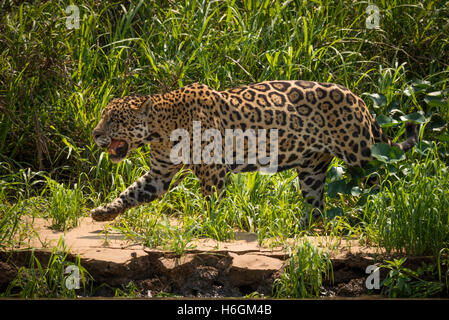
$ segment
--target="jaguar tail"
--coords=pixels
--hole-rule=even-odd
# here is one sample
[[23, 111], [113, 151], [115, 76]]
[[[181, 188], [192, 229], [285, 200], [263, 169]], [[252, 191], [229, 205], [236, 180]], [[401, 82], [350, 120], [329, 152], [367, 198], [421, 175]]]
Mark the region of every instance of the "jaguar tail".
[[405, 152], [409, 150], [415, 146], [417, 142], [418, 138], [418, 127], [415, 123], [411, 122], [407, 122], [409, 123], [406, 123], [406, 127], [407, 139], [404, 141], [400, 143], [391, 143], [392, 146], [395, 146]]

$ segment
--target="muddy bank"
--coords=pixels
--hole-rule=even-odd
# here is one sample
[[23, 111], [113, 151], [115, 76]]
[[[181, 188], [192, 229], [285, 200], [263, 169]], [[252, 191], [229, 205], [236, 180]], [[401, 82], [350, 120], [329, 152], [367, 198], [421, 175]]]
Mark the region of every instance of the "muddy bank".
[[[256, 291], [260, 294], [271, 295], [273, 281], [280, 276], [284, 263], [288, 257], [283, 248], [263, 247], [259, 246], [256, 235], [249, 233], [237, 233], [235, 242], [219, 242], [208, 239], [199, 239], [194, 243], [195, 249], [187, 251], [180, 257], [171, 252], [147, 248], [137, 245], [131, 245], [118, 234], [108, 233], [106, 240], [104, 230], [107, 225], [93, 222], [87, 218], [76, 228], [65, 233], [51, 231], [45, 225], [45, 221], [36, 221], [36, 228], [38, 237], [29, 243], [36, 249], [24, 248], [18, 250], [0, 253], [0, 290], [4, 290], [17, 274], [17, 270], [22, 266], [29, 266], [32, 251], [43, 266], [47, 265], [52, 250], [63, 235], [66, 248], [69, 248], [68, 261], [74, 261], [79, 254], [82, 265], [94, 279], [92, 286], [98, 289], [93, 291], [94, 296], [112, 296], [117, 288], [125, 288], [132, 280], [140, 297], [154, 296], [161, 292], [187, 297], [240, 297]], [[361, 247], [355, 243], [341, 242], [332, 251], [331, 258], [333, 269], [333, 282], [325, 281], [322, 296], [355, 297], [368, 294], [365, 284], [367, 266], [375, 263], [376, 254], [372, 248]], [[321, 238], [308, 238], [319, 246], [325, 246], [331, 242]], [[433, 258], [415, 259], [418, 266], [425, 259], [429, 260]], [[414, 263], [412, 258], [409, 263]]]
[[[273, 281], [281, 274], [284, 256], [267, 256], [252, 252], [247, 252], [239, 254], [226, 251], [216, 252], [201, 252], [187, 253], [181, 257], [165, 252], [149, 252], [144, 256], [131, 255], [127, 261], [122, 263], [98, 259], [87, 259], [81, 258], [81, 264], [90, 274], [94, 280], [94, 287], [98, 287], [102, 284], [108, 284], [95, 292], [96, 296], [110, 296], [114, 294], [114, 288], [123, 288], [131, 281], [135, 284], [141, 296], [154, 296], [161, 292], [187, 297], [240, 297], [255, 291], [265, 295], [271, 295]], [[365, 272], [366, 266], [372, 263], [371, 259], [358, 255], [348, 254], [347, 259], [332, 259], [333, 266], [334, 282], [326, 282], [324, 287], [323, 296], [358, 296], [367, 294], [365, 283], [366, 276]], [[0, 254], [0, 286], [3, 290], [16, 275], [19, 266], [28, 266], [31, 255], [31, 251], [18, 251]], [[46, 250], [35, 250], [34, 254], [44, 266], [48, 263], [51, 253]], [[69, 254], [67, 261], [75, 261], [75, 255]]]

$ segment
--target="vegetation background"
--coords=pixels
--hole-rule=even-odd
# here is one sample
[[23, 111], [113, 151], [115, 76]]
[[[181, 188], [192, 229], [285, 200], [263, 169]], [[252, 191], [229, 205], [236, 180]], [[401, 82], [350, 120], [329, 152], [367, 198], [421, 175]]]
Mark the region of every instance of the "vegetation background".
[[[5, 249], [27, 240], [33, 227], [23, 217], [42, 217], [49, 220], [53, 228], [60, 230], [75, 227], [80, 216], [88, 216], [90, 209], [113, 198], [148, 169], [150, 147], [142, 147], [119, 165], [110, 164], [104, 151], [95, 146], [90, 134], [102, 110], [112, 98], [136, 93], [149, 94], [167, 91], [195, 82], [202, 82], [218, 90], [264, 80], [283, 79], [300, 79], [338, 83], [347, 86], [366, 101], [377, 120], [394, 140], [404, 140], [404, 121], [413, 120], [420, 124], [420, 142], [406, 157], [391, 150], [378, 150], [374, 165], [382, 177], [381, 191], [376, 193], [359, 183], [359, 176], [370, 172], [352, 172], [336, 159], [328, 173], [327, 214], [322, 221], [302, 229], [299, 222], [306, 212], [294, 170], [270, 176], [251, 173], [231, 177], [226, 199], [216, 199], [205, 207], [195, 177], [191, 176], [161, 199], [142, 207], [130, 210], [111, 226], [131, 239], [152, 247], [165, 246], [182, 254], [191, 239], [206, 237], [222, 240], [233, 239], [235, 230], [257, 232], [260, 243], [268, 239], [285, 244], [286, 239], [316, 232], [339, 237], [350, 236], [392, 252], [399, 252], [411, 255], [447, 255], [449, 243], [449, 174], [448, 94], [449, 68], [449, 2], [445, 1], [311, 1], [248, 0], [204, 1], [22, 1], [0, 0], [0, 247]], [[373, 3], [379, 11], [368, 9]]]

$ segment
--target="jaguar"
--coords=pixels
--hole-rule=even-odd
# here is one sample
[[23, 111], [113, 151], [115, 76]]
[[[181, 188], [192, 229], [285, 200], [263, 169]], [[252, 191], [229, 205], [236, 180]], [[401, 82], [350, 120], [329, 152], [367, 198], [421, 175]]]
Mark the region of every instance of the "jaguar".
[[[333, 158], [338, 156], [348, 166], [363, 167], [372, 159], [371, 150], [374, 144], [382, 142], [406, 151], [416, 144], [418, 133], [417, 125], [411, 122], [405, 124], [407, 136], [403, 142], [395, 143], [385, 134], [361, 98], [342, 85], [301, 80], [262, 82], [220, 91], [211, 88], [203, 84], [195, 83], [170, 92], [151, 95], [135, 95], [112, 99], [102, 112], [100, 120], [92, 133], [95, 143], [101, 148], [106, 148], [111, 162], [118, 163], [132, 150], [150, 143], [150, 170], [131, 185], [114, 200], [91, 211], [92, 218], [97, 221], [112, 220], [127, 209], [152, 201], [167, 192], [170, 186], [174, 186], [183, 179], [172, 180], [182, 168], [194, 173], [199, 180], [203, 195], [208, 196], [215, 192], [219, 193], [225, 188], [229, 173], [237, 173], [260, 170], [267, 165], [246, 158], [242, 161], [229, 161], [239, 150], [227, 155], [223, 152], [211, 162], [200, 158], [193, 161], [194, 153], [187, 154], [187, 161], [173, 161], [173, 150], [177, 143], [173, 138], [173, 132], [182, 129], [190, 138], [190, 148], [196, 138], [194, 123], [201, 123], [200, 134], [212, 129], [226, 137], [226, 130], [240, 130], [244, 132], [276, 132], [276, 140], [257, 138], [254, 143], [265, 146], [256, 149], [256, 153], [270, 154], [276, 151], [276, 171], [296, 169], [304, 201], [313, 209], [313, 216], [320, 215], [324, 211], [323, 194], [327, 171]], [[224, 139], [216, 141], [211, 149], [207, 136], [200, 138], [203, 154], [220, 148], [224, 151]], [[245, 138], [242, 147], [245, 154], [254, 149], [253, 142]], [[233, 146], [237, 145], [235, 137], [231, 137]]]

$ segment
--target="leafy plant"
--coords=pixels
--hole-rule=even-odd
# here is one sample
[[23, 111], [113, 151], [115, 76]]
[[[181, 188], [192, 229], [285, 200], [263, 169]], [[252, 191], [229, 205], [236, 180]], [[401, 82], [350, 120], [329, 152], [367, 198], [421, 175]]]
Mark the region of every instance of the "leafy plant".
[[366, 225], [366, 232], [369, 239], [376, 244], [384, 248], [389, 252], [393, 251], [402, 252], [413, 255], [437, 255], [440, 250], [449, 244], [449, 216], [447, 208], [449, 204], [448, 200], [449, 180], [447, 168], [434, 154], [421, 163], [414, 163], [409, 166], [401, 166], [394, 172], [389, 172], [387, 176], [394, 176], [383, 183], [383, 191], [375, 195], [370, 196], [364, 209], [364, 218]]
[[380, 268], [384, 268], [390, 270], [385, 280], [382, 281], [381, 286], [382, 286], [381, 293], [390, 298], [420, 298], [431, 297], [441, 293], [446, 288], [446, 284], [440, 281], [432, 281], [424, 280], [423, 277], [430, 275], [434, 277], [435, 265], [424, 265], [416, 271], [410, 269], [403, 266], [406, 261], [406, 257], [399, 259], [395, 259], [391, 261], [387, 260], [386, 263], [381, 265]]
[[333, 281], [332, 265], [328, 255], [322, 252], [307, 239], [305, 239], [297, 246], [294, 252], [290, 253], [290, 256], [281, 276], [274, 281], [273, 286], [273, 296], [277, 298], [302, 298], [319, 297], [323, 279], [329, 279]]
[[[448, 292], [449, 290], [449, 248], [442, 248], [438, 254], [437, 260], [438, 272], [438, 277], [440, 282], [445, 283], [446, 288], [446, 292]], [[446, 271], [444, 275], [444, 281], [443, 278], [443, 268], [441, 267], [445, 267]]]
[[77, 226], [83, 204], [83, 194], [77, 184], [74, 185], [74, 189], [66, 189], [63, 184], [58, 183], [50, 178], [47, 178], [50, 195], [49, 196], [49, 206], [48, 215], [51, 220], [51, 227], [57, 230], [65, 230]]
[[139, 294], [138, 289], [132, 280], [126, 285], [122, 285], [122, 288], [116, 288], [114, 295], [114, 297], [120, 297], [135, 298], [139, 297]]
[[[56, 247], [53, 249], [46, 266], [43, 266], [40, 261], [34, 253], [31, 254], [29, 267], [21, 267], [18, 271], [16, 278], [9, 284], [6, 290], [2, 295], [5, 296], [17, 296], [23, 298], [37, 298], [42, 297], [51, 298], [77, 298], [77, 286], [79, 283], [84, 291], [88, 289], [88, 282], [92, 279], [86, 269], [81, 266], [80, 257], [77, 256], [74, 263], [67, 260], [69, 251], [64, 242], [63, 236], [61, 237]], [[67, 276], [67, 272], [71, 272], [76, 269], [75, 279], [75, 283], [71, 282], [71, 274]]]

